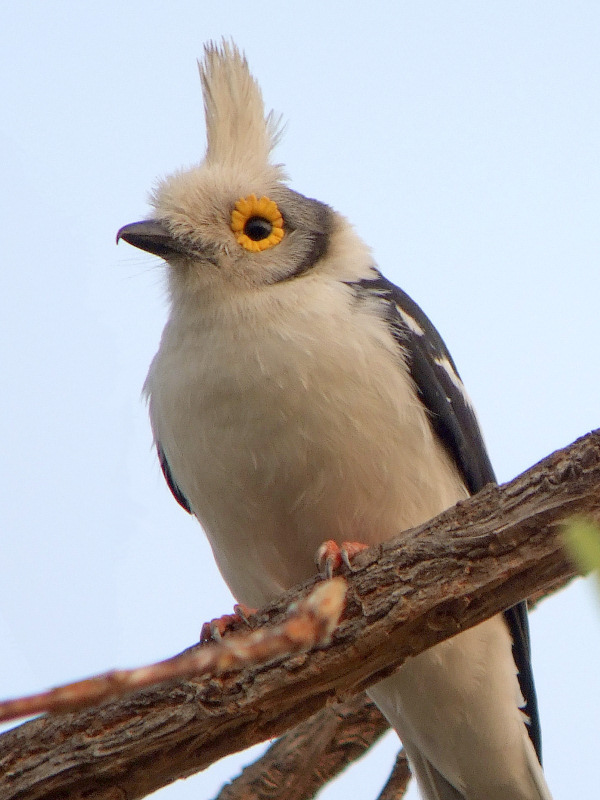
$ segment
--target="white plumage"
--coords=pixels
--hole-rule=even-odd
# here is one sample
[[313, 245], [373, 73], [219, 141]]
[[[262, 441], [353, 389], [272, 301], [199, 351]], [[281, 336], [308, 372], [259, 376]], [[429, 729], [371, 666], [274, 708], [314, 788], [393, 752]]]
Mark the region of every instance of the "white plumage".
[[[271, 115], [265, 118], [261, 95], [244, 59], [232, 45], [208, 46], [202, 72], [208, 143], [205, 161], [197, 168], [171, 176], [155, 191], [153, 219], [123, 227], [118, 236], [167, 260], [171, 313], [145, 385], [154, 435], [165, 474], [178, 500], [197, 516], [209, 539], [219, 568], [238, 602], [257, 607], [315, 573], [314, 553], [325, 539], [378, 543], [433, 516], [469, 494], [462, 447], [472, 439], [480, 449], [483, 475], [489, 463], [460, 381], [437, 333], [414, 304], [379, 276], [370, 253], [345, 219], [323, 204], [289, 190], [282, 168], [269, 162], [278, 131]], [[374, 687], [371, 694], [401, 736], [425, 799], [437, 800], [549, 800], [550, 795], [521, 713], [522, 700], [506, 622], [501, 615], [407, 662], [398, 673]], [[273, 200], [283, 219], [283, 237], [272, 244], [266, 233], [278, 224], [261, 212], [243, 227], [252, 241], [243, 245], [231, 218], [236, 202], [252, 197]], [[428, 385], [427, 370], [447, 388], [447, 396]], [[466, 423], [452, 417], [459, 404]], [[436, 356], [418, 350], [426, 344]], [[263, 250], [247, 249], [258, 241]]]
[[398, 361], [392, 339], [375, 308], [352, 309], [348, 289], [336, 282], [326, 284], [315, 274], [293, 284], [275, 284], [260, 292], [200, 304], [193, 315], [170, 319], [146, 383], [155, 438], [161, 445], [177, 483], [209, 536], [219, 567], [237, 600], [258, 608], [278, 593], [315, 573], [315, 552], [325, 538], [372, 542], [386, 540], [401, 530], [436, 514], [467, 494], [449, 458], [435, 440], [422, 405], [417, 400], [406, 370]]

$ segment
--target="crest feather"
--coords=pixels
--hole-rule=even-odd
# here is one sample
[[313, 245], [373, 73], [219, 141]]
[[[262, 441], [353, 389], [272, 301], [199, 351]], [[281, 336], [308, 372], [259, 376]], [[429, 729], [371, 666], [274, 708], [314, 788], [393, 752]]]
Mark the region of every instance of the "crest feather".
[[279, 165], [272, 165], [268, 159], [280, 136], [279, 121], [272, 112], [265, 116], [264, 104], [260, 87], [250, 72], [246, 58], [234, 44], [223, 40], [221, 46], [211, 42], [206, 45], [204, 59], [199, 65], [203, 92], [207, 137], [206, 164], [249, 170], [253, 173], [262, 172], [266, 169], [275, 173], [274, 178], [281, 180], [285, 177]]

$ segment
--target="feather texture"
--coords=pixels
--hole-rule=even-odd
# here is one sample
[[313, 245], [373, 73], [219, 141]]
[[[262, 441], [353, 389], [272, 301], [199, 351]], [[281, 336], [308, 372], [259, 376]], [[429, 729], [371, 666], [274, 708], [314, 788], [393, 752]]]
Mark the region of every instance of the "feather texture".
[[[265, 118], [264, 104], [260, 88], [249, 71], [246, 59], [235, 45], [224, 40], [220, 48], [211, 43], [206, 45], [204, 61], [199, 64], [204, 101], [207, 139], [206, 164], [242, 170], [251, 173], [263, 172], [270, 167], [270, 155], [280, 136], [281, 123], [271, 111]], [[283, 180], [284, 174], [280, 166], [271, 167], [275, 179]]]
[[[161, 467], [177, 501], [202, 522], [220, 570], [239, 603], [257, 607], [313, 574], [315, 551], [325, 539], [381, 542], [428, 519], [495, 479], [476, 418], [453, 361], [438, 333], [416, 304], [375, 269], [371, 253], [345, 219], [327, 206], [288, 189], [282, 169], [270, 161], [278, 130], [271, 115], [265, 115], [260, 90], [236, 46], [224, 42], [220, 48], [209, 44], [201, 68], [208, 141], [204, 163], [164, 180], [153, 195], [154, 218], [124, 227], [118, 236], [167, 260], [171, 312], [145, 385]], [[538, 759], [539, 733], [524, 605], [458, 635], [405, 663], [395, 674], [373, 687], [370, 693], [401, 736], [425, 800], [551, 800]], [[283, 218], [283, 235], [263, 249], [242, 247], [239, 236], [243, 221], [231, 226], [232, 209], [249, 207], [248, 196], [265, 197]], [[270, 232], [267, 219], [251, 235]], [[521, 709], [525, 703], [531, 739]]]

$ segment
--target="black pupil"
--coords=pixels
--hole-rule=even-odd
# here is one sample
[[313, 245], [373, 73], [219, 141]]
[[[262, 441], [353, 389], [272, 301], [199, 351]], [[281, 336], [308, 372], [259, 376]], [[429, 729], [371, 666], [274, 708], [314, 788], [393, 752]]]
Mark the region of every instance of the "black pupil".
[[249, 217], [244, 226], [244, 232], [252, 241], [259, 241], [268, 238], [272, 231], [272, 223], [267, 219], [257, 216]]

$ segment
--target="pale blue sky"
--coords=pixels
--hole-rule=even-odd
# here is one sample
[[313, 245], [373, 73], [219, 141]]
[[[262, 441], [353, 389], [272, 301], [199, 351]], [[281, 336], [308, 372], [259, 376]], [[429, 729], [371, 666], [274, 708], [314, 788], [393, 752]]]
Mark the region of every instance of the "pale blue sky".
[[[508, 480], [543, 456], [600, 424], [598, 354], [600, 163], [600, 6], [596, 2], [306, 3], [249, 6], [247, 2], [22, 2], [0, 8], [0, 138], [3, 268], [0, 274], [0, 361], [4, 378], [0, 397], [2, 565], [0, 588], [0, 694], [11, 697], [117, 666], [131, 666], [170, 655], [194, 641], [203, 621], [228, 610], [231, 604], [199, 526], [175, 505], [159, 473], [140, 389], [166, 317], [160, 261], [113, 242], [118, 228], [147, 214], [146, 196], [156, 177], [200, 160], [205, 142], [196, 60], [206, 39], [232, 36], [246, 52], [268, 103], [290, 123], [277, 155], [288, 167], [294, 189], [327, 202], [348, 216], [371, 247], [383, 272], [418, 300], [443, 334], [475, 401], [500, 480]], [[535, 671], [541, 708], [546, 772], [556, 798], [596, 799], [600, 696], [600, 608], [590, 586], [581, 581], [542, 605], [532, 616]], [[379, 752], [321, 795], [328, 800], [373, 798], [385, 779], [397, 745], [390, 736]], [[161, 799], [208, 798], [251, 757], [247, 754], [162, 791]]]

